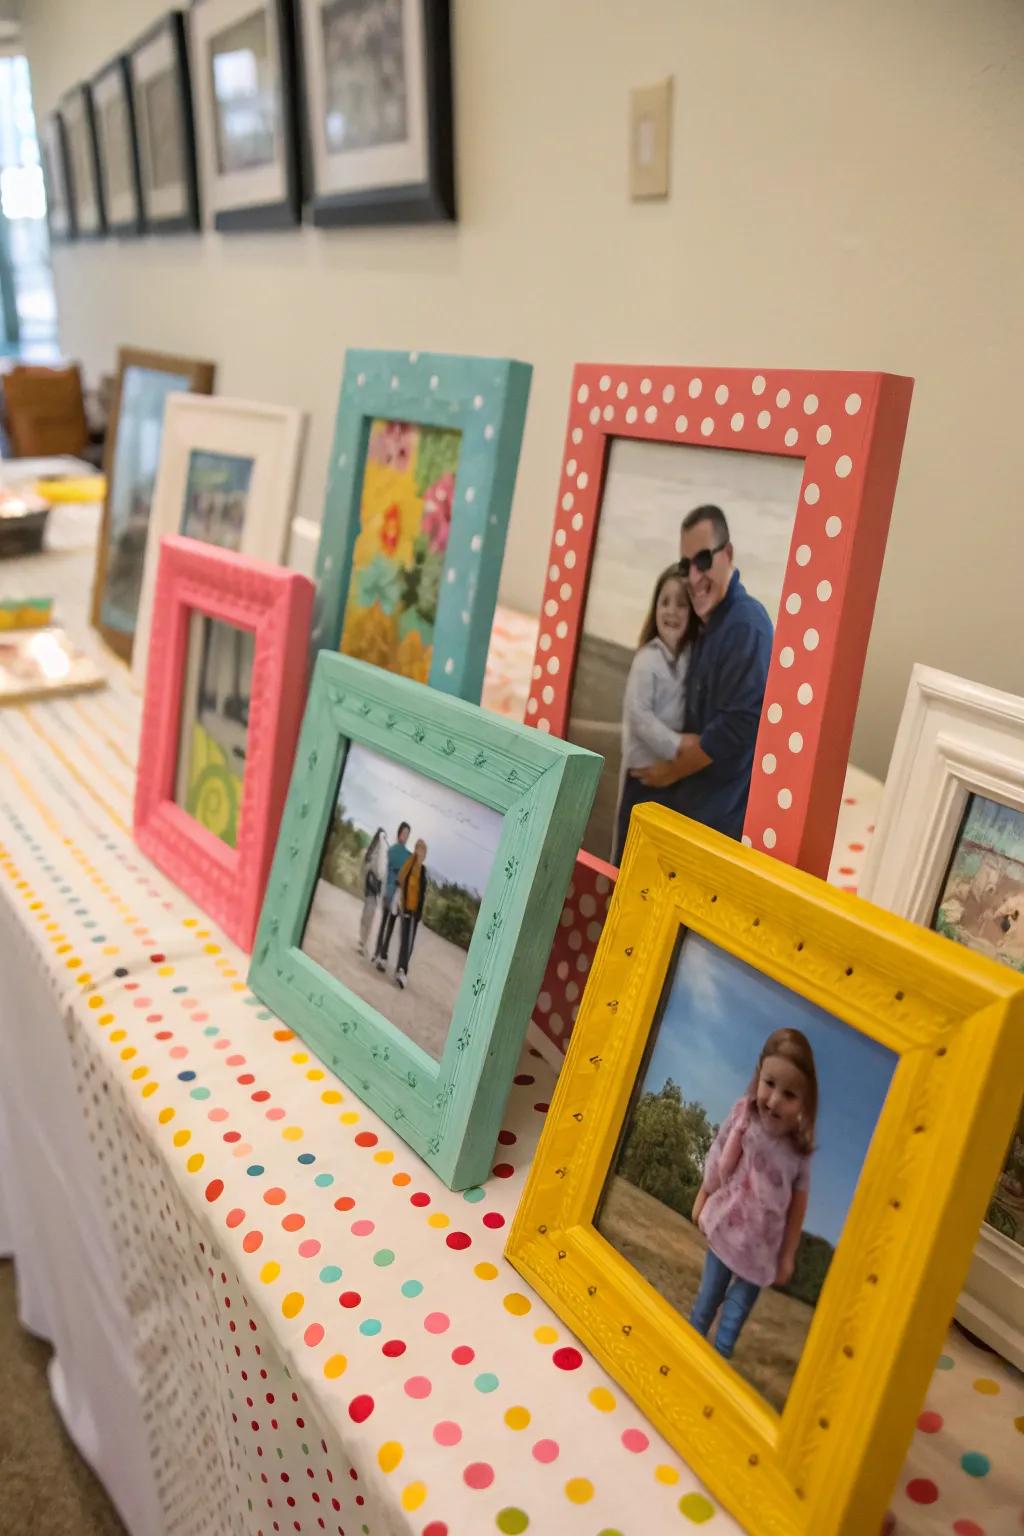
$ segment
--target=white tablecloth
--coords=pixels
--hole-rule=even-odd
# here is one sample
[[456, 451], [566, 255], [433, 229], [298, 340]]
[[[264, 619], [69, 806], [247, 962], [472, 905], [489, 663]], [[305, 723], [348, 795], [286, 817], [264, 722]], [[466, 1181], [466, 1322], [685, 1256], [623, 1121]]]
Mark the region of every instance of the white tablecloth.
[[[630, 1402], [503, 1260], [501, 1252], [554, 1081], [542, 1058], [527, 1052], [512, 1093], [492, 1176], [485, 1187], [454, 1196], [247, 991], [245, 958], [137, 852], [129, 832], [138, 708], [122, 669], [112, 663], [113, 687], [103, 694], [0, 712], [0, 1149], [25, 1323], [56, 1343], [55, 1395], [72, 1435], [102, 1477], [133, 1536], [261, 1536], [291, 1531], [395, 1536], [584, 1536], [736, 1528]], [[1024, 1397], [1019, 1376], [952, 1336], [892, 1506], [898, 1532], [994, 1536], [1018, 1527], [1024, 1498], [1019, 1467]], [[862, 838], [846, 820], [846, 854]]]

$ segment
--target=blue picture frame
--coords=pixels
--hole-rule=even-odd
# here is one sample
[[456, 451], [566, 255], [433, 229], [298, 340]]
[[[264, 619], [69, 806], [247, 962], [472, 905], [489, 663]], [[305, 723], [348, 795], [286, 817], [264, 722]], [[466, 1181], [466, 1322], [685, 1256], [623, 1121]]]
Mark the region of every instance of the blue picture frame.
[[461, 433], [450, 525], [433, 629], [429, 676], [421, 679], [440, 691], [476, 703], [480, 699], [533, 367], [515, 360], [412, 352], [352, 349], [346, 355], [330, 461], [316, 569], [318, 596], [312, 635], [312, 650], [339, 649], [351, 580], [372, 421], [382, 419]]
[[[365, 663], [324, 650], [317, 660], [248, 978], [249, 987], [455, 1190], [477, 1184], [488, 1174], [508, 1094], [603, 762], [597, 755]], [[451, 1020], [436, 1058], [301, 948], [333, 820], [346, 754], [355, 744], [501, 815], [500, 832], [472, 932]]]

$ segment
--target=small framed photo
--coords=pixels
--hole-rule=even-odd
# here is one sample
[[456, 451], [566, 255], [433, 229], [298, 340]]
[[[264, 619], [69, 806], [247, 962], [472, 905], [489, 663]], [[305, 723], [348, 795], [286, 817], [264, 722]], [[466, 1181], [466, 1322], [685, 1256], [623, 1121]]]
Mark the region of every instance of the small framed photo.
[[451, 26], [449, 0], [297, 0], [308, 136], [309, 179], [314, 223], [321, 225], [448, 222], [456, 218], [452, 114]]
[[580, 364], [574, 372], [562, 468], [526, 721], [602, 753], [606, 766], [573, 881], [573, 905], [555, 943], [541, 996], [551, 1004], [539, 1026], [571, 1021], [577, 1007], [565, 993], [591, 961], [634, 805], [653, 800], [823, 878], [828, 870], [910, 403], [913, 380], [879, 373]]
[[508, 1259], [557, 1311], [752, 1536], [771, 1530], [801, 1536], [880, 1530], [1018, 1106], [1024, 1061], [1024, 978], [658, 805], [638, 807], [577, 1025], [506, 1250]]
[[303, 413], [294, 408], [206, 395], [171, 393], [166, 400], [159, 464], [151, 508], [132, 658], [132, 673], [137, 685], [144, 687], [160, 541], [167, 534], [179, 534], [275, 564], [282, 560], [287, 545], [298, 472], [304, 423]]
[[76, 233], [79, 239], [102, 237], [106, 231], [103, 195], [99, 175], [93, 101], [89, 84], [80, 84], [66, 94], [61, 103], [61, 112], [70, 167], [70, 185]]
[[71, 196], [66, 134], [62, 114], [58, 111], [50, 114], [43, 122], [40, 137], [40, 154], [47, 204], [47, 216], [50, 239], [56, 244], [73, 240], [76, 235], [73, 200]]
[[285, 814], [249, 975], [249, 986], [455, 1190], [486, 1178], [539, 980], [600, 768], [594, 755], [363, 663], [324, 650], [317, 659]]
[[[860, 889], [867, 898], [1019, 973], [1024, 972], [1024, 700], [920, 665], [914, 668], [889, 770], [877, 828]], [[993, 1189], [956, 1314], [963, 1325], [1019, 1368], [1024, 1370], [1024, 1098]]]
[[163, 541], [157, 579], [153, 634], [143, 716], [133, 830], [139, 846], [245, 950], [251, 949], [286, 793], [305, 697], [308, 633], [314, 589], [308, 577], [198, 541], [172, 536]]
[[301, 196], [292, 0], [202, 0], [191, 11], [192, 58], [207, 208], [216, 228], [223, 231], [283, 228], [301, 222]]
[[108, 63], [92, 80], [91, 90], [97, 150], [98, 183], [105, 212], [107, 230], [116, 236], [129, 237], [140, 235], [142, 227], [140, 182], [133, 102], [127, 61], [123, 55]]
[[199, 229], [199, 202], [189, 65], [184, 14], [176, 10], [167, 13], [129, 50], [127, 58], [138, 147], [143, 220], [146, 232], [162, 234], [193, 231]]
[[346, 354], [317, 559], [318, 608], [314, 626], [313, 648], [329, 647], [473, 702], [480, 698], [532, 372], [530, 365], [510, 360], [352, 349]]
[[125, 347], [119, 350], [105, 451], [106, 496], [98, 543], [91, 621], [120, 659], [130, 662], [141, 595], [150, 515], [160, 457], [166, 402], [171, 395], [182, 392], [209, 393], [213, 388], [215, 369], [212, 363]]

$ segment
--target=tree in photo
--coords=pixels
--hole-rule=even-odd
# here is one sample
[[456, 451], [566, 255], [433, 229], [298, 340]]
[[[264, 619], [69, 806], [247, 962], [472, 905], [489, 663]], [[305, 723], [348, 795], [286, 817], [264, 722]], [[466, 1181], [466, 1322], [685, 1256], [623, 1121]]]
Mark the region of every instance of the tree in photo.
[[704, 1106], [694, 1101], [684, 1101], [679, 1085], [669, 1077], [659, 1092], [645, 1092], [637, 1102], [618, 1165], [620, 1174], [630, 1182], [689, 1219], [701, 1181], [705, 1162], [719, 1127], [709, 1120]]

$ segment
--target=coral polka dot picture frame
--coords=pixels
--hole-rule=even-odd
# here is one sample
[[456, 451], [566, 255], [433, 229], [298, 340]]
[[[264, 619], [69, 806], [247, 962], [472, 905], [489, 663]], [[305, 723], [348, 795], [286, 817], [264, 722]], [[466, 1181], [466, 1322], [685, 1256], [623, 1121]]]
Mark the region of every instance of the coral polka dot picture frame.
[[346, 355], [316, 565], [318, 594], [312, 639], [313, 649], [330, 648], [476, 704], [480, 698], [532, 372], [531, 365], [513, 360], [408, 352], [350, 350]]
[[535, 1013], [537, 1025], [563, 1051], [615, 881], [612, 848], [625, 677], [659, 572], [679, 559], [681, 519], [697, 505], [719, 504], [727, 515], [740, 578], [774, 618], [774, 639], [756, 746], [742, 841], [815, 874], [827, 872], [914, 381], [880, 372], [581, 364], [574, 371], [558, 497], [525, 722], [603, 753], [607, 764]]

